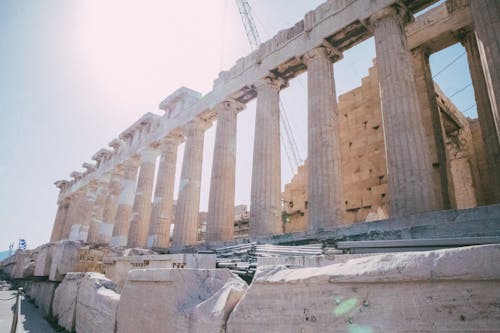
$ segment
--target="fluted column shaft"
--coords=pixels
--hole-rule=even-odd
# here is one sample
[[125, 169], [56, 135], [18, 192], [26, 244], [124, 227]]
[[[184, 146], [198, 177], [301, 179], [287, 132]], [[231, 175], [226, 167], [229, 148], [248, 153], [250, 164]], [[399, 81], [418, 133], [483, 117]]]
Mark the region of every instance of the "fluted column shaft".
[[120, 195], [122, 187], [122, 182], [124, 175], [124, 170], [123, 166], [118, 166], [112, 171], [109, 183], [108, 194], [104, 205], [103, 214], [103, 223], [100, 225], [98, 235], [98, 244], [109, 244], [112, 236], [113, 228], [118, 205], [118, 199]]
[[121, 191], [118, 198], [118, 202], [112, 236], [110, 246], [115, 247], [123, 247], [127, 245], [128, 233], [129, 231], [132, 208], [134, 201], [136, 187], [138, 166], [138, 161], [134, 160], [129, 160], [124, 166], [124, 175], [121, 182]]
[[64, 226], [68, 211], [69, 207], [69, 200], [65, 198], [58, 203], [58, 208], [55, 219], [51, 235], [50, 242], [55, 242], [60, 240], [63, 239]]
[[77, 223], [78, 218], [78, 214], [80, 209], [81, 200], [84, 194], [81, 190], [72, 194], [69, 199], [70, 200], [67, 214], [65, 219], [63, 231], [61, 239], [69, 239], [71, 230], [73, 224]]
[[76, 220], [72, 227], [70, 235], [70, 240], [80, 240], [87, 243], [88, 236], [91, 220], [92, 211], [96, 198], [97, 187], [97, 183], [92, 182], [87, 185], [85, 193], [81, 200], [79, 207], [78, 215]]
[[281, 217], [281, 170], [280, 137], [279, 92], [284, 82], [280, 80], [274, 80], [267, 78], [256, 83], [257, 95], [253, 163], [251, 193], [250, 221], [249, 223], [251, 236], [256, 236], [278, 234], [283, 233]]
[[439, 209], [434, 188], [429, 149], [426, 138], [416, 92], [415, 84], [402, 17], [395, 8], [386, 8], [371, 18], [375, 37], [379, 83], [385, 136], [388, 176], [388, 188], [390, 204], [391, 216], [396, 217], [414, 213]]
[[234, 215], [236, 157], [236, 141], [237, 113], [243, 109], [244, 105], [236, 101], [231, 100], [227, 100], [216, 106], [217, 118], [217, 125], [214, 150], [211, 180], [207, 222], [206, 241], [214, 241], [229, 240], [234, 238]]
[[341, 185], [342, 187], [338, 109], [336, 98], [333, 70], [333, 65], [330, 59], [328, 48], [319, 47], [308, 52], [304, 58], [307, 65], [308, 75], [308, 193], [308, 212], [310, 229], [319, 230], [341, 224], [342, 214]]
[[470, 6], [477, 40], [477, 44], [480, 56], [485, 82], [491, 105], [492, 118], [495, 128], [496, 140], [500, 142], [500, 1], [496, 0], [472, 0]]
[[195, 244], [197, 240], [197, 231], [199, 210], [200, 198], [200, 192], [202, 165], [204, 138], [204, 130], [208, 127], [208, 123], [202, 120], [197, 119], [186, 125], [186, 141], [182, 168], [180, 184], [175, 217], [175, 225], [172, 245], [177, 248]]
[[[488, 183], [485, 197], [486, 203], [490, 204], [500, 202], [500, 129], [499, 124], [492, 109], [492, 105], [489, 98], [487, 85], [481, 62], [480, 54], [474, 33], [470, 32], [465, 35], [462, 42], [467, 54], [469, 69], [473, 84], [478, 116], [489, 168], [489, 173], [492, 177]], [[497, 72], [500, 71], [497, 67]]]
[[181, 142], [181, 138], [167, 138], [161, 147], [161, 154], [153, 202], [151, 220], [150, 230], [147, 244], [148, 248], [166, 248], [170, 246], [170, 230], [173, 213], [173, 198], [178, 146]]
[[104, 208], [108, 194], [108, 190], [110, 177], [109, 175], [105, 175], [100, 179], [98, 180], [95, 201], [92, 210], [91, 214], [91, 218], [88, 236], [87, 243], [92, 244], [97, 244], [99, 239], [99, 231], [103, 222], [103, 218]]
[[140, 154], [141, 163], [133, 207], [127, 245], [129, 247], [139, 247], [144, 248], [146, 247], [151, 211], [151, 201], [155, 174], [156, 160], [158, 153], [156, 150], [151, 150], [147, 149]]

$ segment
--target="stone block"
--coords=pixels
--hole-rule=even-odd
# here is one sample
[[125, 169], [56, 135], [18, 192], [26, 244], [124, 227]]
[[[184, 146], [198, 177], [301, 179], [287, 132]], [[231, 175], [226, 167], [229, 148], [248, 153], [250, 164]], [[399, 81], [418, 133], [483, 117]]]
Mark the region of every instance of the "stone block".
[[11, 272], [11, 278], [18, 279], [22, 279], [25, 275], [30, 273], [31, 268], [30, 263], [34, 260], [34, 256], [32, 252], [28, 250], [23, 251], [17, 251], [14, 258], [15, 262]]
[[69, 331], [73, 332], [75, 328], [75, 316], [77, 296], [79, 287], [86, 273], [79, 273], [71, 272], [67, 274], [62, 282], [55, 291], [54, 299], [52, 309], [53, 316], [59, 325]]
[[494, 263], [500, 262], [500, 245], [486, 245], [425, 252], [414, 252], [374, 255], [350, 260], [346, 262], [323, 267], [290, 269], [285, 266], [266, 266], [258, 271], [249, 289], [231, 314], [227, 324], [227, 332], [312, 332], [351, 331], [374, 332], [421, 331], [494, 331], [498, 329], [500, 314], [497, 304], [500, 291], [500, 266]]
[[58, 284], [48, 281], [34, 281], [31, 285], [30, 291], [28, 296], [33, 300], [35, 304], [39, 309], [43, 316], [48, 317], [52, 316], [52, 303], [55, 290]]
[[78, 263], [79, 257], [79, 251], [81, 246], [81, 242], [69, 241], [62, 241], [55, 246], [53, 250], [53, 258], [51, 264], [49, 276], [49, 280], [54, 281], [63, 281], [64, 275], [69, 272], [74, 271]]
[[228, 270], [222, 269], [144, 269], [131, 271], [124, 289], [121, 294], [117, 317], [117, 333], [135, 332], [222, 332], [225, 320], [245, 288], [243, 281]]
[[53, 250], [56, 245], [50, 243], [41, 246], [39, 250], [37, 258], [34, 272], [34, 276], [49, 276], [51, 264], [52, 260]]
[[86, 273], [79, 287], [76, 305], [76, 314], [75, 318], [76, 324], [76, 333], [115, 333], [117, 307], [121, 296], [115, 292], [116, 286], [111, 280], [107, 279], [104, 275], [97, 273]]
[[104, 257], [104, 269], [106, 277], [110, 279], [117, 284], [119, 290], [121, 290], [125, 284], [129, 271], [141, 268], [180, 268], [203, 269], [211, 269], [215, 268], [215, 260], [216, 256], [213, 254], [168, 254], [164, 255], [153, 255], [131, 256], [123, 256], [119, 257], [113, 256], [108, 256]]

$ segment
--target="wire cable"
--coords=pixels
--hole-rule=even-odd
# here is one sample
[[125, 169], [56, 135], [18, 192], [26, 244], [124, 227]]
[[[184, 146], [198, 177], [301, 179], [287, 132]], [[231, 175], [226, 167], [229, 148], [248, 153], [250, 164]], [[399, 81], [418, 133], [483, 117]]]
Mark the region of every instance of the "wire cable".
[[431, 77], [434, 78], [441, 74], [441, 73], [447, 69], [457, 61], [463, 56], [467, 53], [464, 50], [464, 52], [454, 59], [444, 67], [440, 70], [436, 74]]
[[450, 98], [450, 99], [461, 92], [465, 90], [472, 85], [472, 82], [470, 82], [470, 83], [460, 89], [451, 95], [447, 97]]

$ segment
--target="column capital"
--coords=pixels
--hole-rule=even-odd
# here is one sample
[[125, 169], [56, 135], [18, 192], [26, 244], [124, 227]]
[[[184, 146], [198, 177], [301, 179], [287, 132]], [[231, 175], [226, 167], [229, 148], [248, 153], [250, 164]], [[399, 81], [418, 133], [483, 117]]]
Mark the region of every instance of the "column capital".
[[169, 152], [175, 149], [176, 150], [181, 143], [184, 142], [184, 136], [180, 133], [176, 133], [178, 134], [172, 135], [170, 134], [169, 136], [165, 137], [160, 141], [159, 148], [162, 152]]
[[267, 88], [271, 88], [276, 90], [280, 90], [284, 88], [288, 87], [288, 81], [281, 77], [277, 77], [273, 75], [269, 76], [265, 77], [258, 80], [254, 83], [255, 88], [256, 88], [258, 92], [260, 89]]
[[125, 146], [125, 142], [123, 140], [116, 138], [112, 140], [108, 145], [114, 149], [115, 153], [117, 153]]
[[80, 172], [76, 171], [74, 171], [70, 173], [70, 177], [74, 179], [74, 181], [78, 181], [83, 178], [84, 174]]
[[87, 170], [86, 173], [89, 173], [95, 171], [97, 167], [95, 164], [85, 162], [85, 163], [81, 164], [83, 165], [81, 166]]
[[312, 59], [319, 58], [328, 58], [332, 63], [339, 60], [343, 58], [343, 54], [339, 50], [332, 46], [329, 42], [325, 40], [321, 45], [312, 49], [308, 51], [302, 56], [302, 60], [305, 64], [307, 66]]
[[214, 108], [218, 115], [220, 113], [231, 112], [238, 113], [246, 108], [246, 104], [240, 102], [232, 98], [227, 98], [222, 102], [218, 103]]
[[139, 154], [139, 158], [141, 162], [151, 162], [155, 161], [160, 152], [159, 150], [152, 147], [147, 147], [142, 149], [141, 149], [138, 154]]
[[140, 161], [139, 156], [134, 156], [122, 163], [124, 170], [132, 168], [136, 168], [140, 166]]
[[70, 186], [70, 182], [66, 180], [59, 180], [55, 182], [54, 181], [54, 185], [59, 188], [61, 192], [68, 188]]
[[196, 117], [196, 118], [192, 120], [186, 124], [184, 126], [185, 129], [187, 134], [189, 135], [189, 131], [190, 132], [194, 130], [199, 130], [204, 131], [210, 127], [212, 125], [211, 122], [207, 121], [203, 119], [199, 118]]
[[401, 24], [407, 23], [411, 21], [413, 17], [412, 16], [410, 11], [402, 4], [398, 3], [398, 4], [384, 8], [369, 17], [366, 23], [369, 29], [374, 30], [380, 22], [388, 18], [394, 17], [400, 20]]

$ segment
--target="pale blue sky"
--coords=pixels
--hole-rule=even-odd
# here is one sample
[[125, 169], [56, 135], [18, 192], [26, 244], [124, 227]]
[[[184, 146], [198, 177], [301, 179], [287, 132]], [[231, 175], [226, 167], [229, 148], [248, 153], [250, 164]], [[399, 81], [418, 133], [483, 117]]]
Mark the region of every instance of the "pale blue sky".
[[[19, 237], [25, 238], [31, 248], [48, 241], [56, 210], [57, 190], [52, 182], [59, 179], [68, 179], [71, 171], [81, 169], [81, 163], [90, 161], [90, 157], [146, 112], [162, 113], [158, 108], [159, 101], [182, 85], [204, 93], [208, 92], [219, 71], [230, 67], [236, 59], [250, 52], [239, 14], [233, 0], [185, 0], [181, 1], [85, 0], [72, 1], [56, 0], [0, 0], [0, 250], [7, 249], [10, 242], [16, 242]], [[321, 4], [322, 0], [251, 0], [262, 40], [302, 19], [305, 12]], [[238, 143], [236, 204], [249, 202], [255, 103], [251, 101], [238, 118]], [[343, 60], [335, 65], [336, 93], [341, 94], [359, 85], [375, 55], [373, 43], [372, 38], [346, 53]], [[282, 96], [302, 157], [306, 158], [306, 75], [292, 81]], [[446, 93], [452, 94], [470, 82], [465, 55], [436, 79]], [[215, 126], [207, 130], [202, 185], [201, 209], [206, 210], [207, 203]], [[462, 46], [454, 46], [430, 58], [434, 74], [463, 52]], [[470, 87], [452, 98], [460, 109], [464, 110], [474, 103], [473, 91]], [[292, 177], [286, 159], [282, 156], [283, 183]], [[179, 151], [177, 179], [178, 183], [183, 146]], [[466, 113], [474, 116], [475, 107]]]

